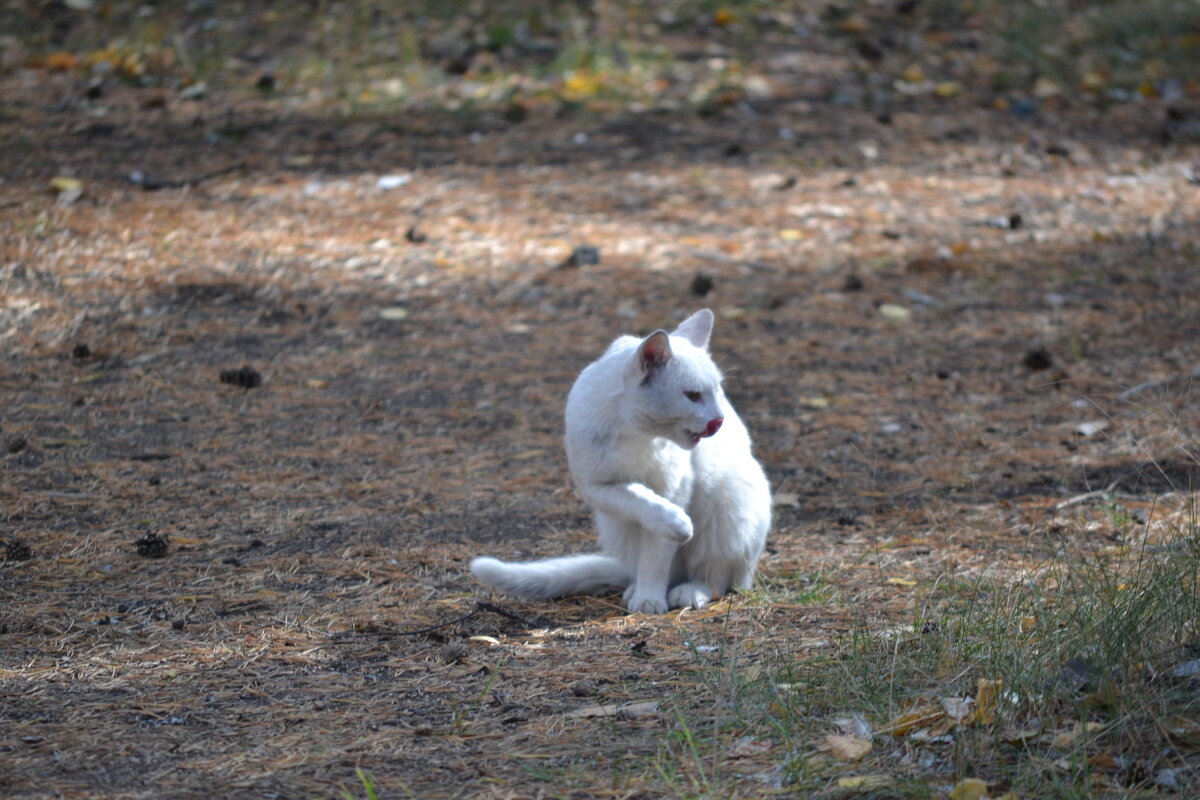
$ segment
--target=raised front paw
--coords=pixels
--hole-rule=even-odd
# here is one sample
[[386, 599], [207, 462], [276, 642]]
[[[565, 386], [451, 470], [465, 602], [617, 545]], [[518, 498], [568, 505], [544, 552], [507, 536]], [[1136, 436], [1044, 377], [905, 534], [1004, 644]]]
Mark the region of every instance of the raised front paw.
[[712, 593], [708, 586], [700, 583], [685, 583], [674, 587], [668, 594], [669, 605], [673, 608], [682, 608], [691, 607], [697, 609], [705, 607], [712, 599]]
[[662, 518], [659, 530], [669, 540], [681, 543], [687, 542], [693, 535], [693, 524], [687, 513], [674, 504], [669, 504], [662, 507]]
[[637, 590], [637, 586], [630, 586], [624, 594], [625, 606], [630, 613], [655, 614], [667, 613], [669, 607], [665, 594], [644, 593]]

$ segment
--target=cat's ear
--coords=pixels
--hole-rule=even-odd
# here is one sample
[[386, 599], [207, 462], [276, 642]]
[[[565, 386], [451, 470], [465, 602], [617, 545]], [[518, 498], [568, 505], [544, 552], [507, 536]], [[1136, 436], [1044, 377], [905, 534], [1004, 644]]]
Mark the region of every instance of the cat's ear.
[[638, 348], [637, 357], [637, 363], [643, 376], [648, 376], [654, 371], [666, 365], [672, 355], [669, 342], [669, 337], [665, 331], [659, 330], [647, 337]]
[[714, 316], [710, 309], [703, 309], [696, 312], [681, 323], [674, 332], [674, 335], [683, 337], [699, 348], [706, 348], [713, 328]]

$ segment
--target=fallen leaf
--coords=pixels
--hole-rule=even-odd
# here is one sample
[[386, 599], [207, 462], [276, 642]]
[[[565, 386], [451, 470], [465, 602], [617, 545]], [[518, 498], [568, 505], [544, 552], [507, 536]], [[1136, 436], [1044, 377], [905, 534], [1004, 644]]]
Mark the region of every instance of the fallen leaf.
[[749, 736], [744, 736], [735, 741], [728, 751], [728, 757], [732, 759], [751, 757], [764, 754], [773, 749], [773, 745], [769, 742], [757, 740]]
[[942, 705], [948, 719], [957, 724], [966, 724], [970, 716], [975, 701], [970, 698], [958, 698], [948, 697], [942, 699]]
[[1191, 677], [1200, 674], [1200, 659], [1193, 659], [1177, 665], [1171, 671], [1172, 676], [1180, 678]]
[[831, 721], [844, 732], [865, 739], [870, 739], [873, 734], [872, 726], [860, 712], [851, 712], [849, 715], [835, 718]]
[[933, 91], [936, 96], [945, 98], [953, 96], [959, 93], [962, 88], [961, 84], [956, 81], [946, 81], [937, 84]]
[[1076, 722], [1070, 730], [1061, 732], [1055, 735], [1052, 741], [1052, 745], [1057, 748], [1064, 749], [1073, 747], [1080, 738], [1089, 733], [1094, 733], [1100, 730], [1104, 727], [1101, 723], [1093, 722]]
[[1158, 725], [1169, 737], [1194, 749], [1200, 746], [1200, 724], [1194, 719], [1176, 715], [1158, 720]]
[[837, 779], [837, 787], [841, 789], [862, 792], [872, 791], [883, 788], [891, 784], [892, 780], [890, 776], [877, 774], [845, 777]]
[[917, 728], [930, 726], [939, 720], [944, 716], [944, 711], [941, 707], [930, 704], [924, 704], [914, 708], [891, 721], [881, 732], [888, 733], [894, 736], [902, 736]]
[[980, 678], [977, 682], [977, 692], [975, 700], [975, 708], [968, 721], [966, 722], [985, 725], [992, 724], [995, 720], [994, 714], [1000, 692], [1003, 687], [1003, 681], [999, 679], [993, 680]]
[[1051, 79], [1044, 77], [1040, 77], [1035, 82], [1032, 91], [1033, 95], [1040, 99], [1046, 99], [1061, 94], [1061, 88]]
[[910, 309], [896, 304], [885, 303], [880, 305], [878, 311], [884, 318], [894, 321], [906, 321], [911, 317], [912, 313]]
[[73, 54], [63, 51], [59, 51], [50, 54], [45, 59], [44, 64], [47, 69], [58, 71], [67, 71], [74, 70], [78, 65], [78, 59]]
[[376, 187], [382, 190], [389, 190], [401, 187], [409, 183], [412, 179], [412, 175], [407, 173], [383, 175], [378, 178], [376, 182]]
[[1107, 429], [1110, 424], [1107, 420], [1098, 420], [1079, 423], [1075, 428], [1075, 432], [1084, 437], [1090, 437]]
[[869, 31], [869, 23], [865, 18], [856, 14], [845, 19], [838, 23], [837, 27], [842, 33], [861, 34]]
[[482, 635], [467, 637], [466, 642], [470, 643], [483, 644], [490, 646], [496, 646], [500, 645], [500, 641], [494, 637]]
[[1040, 735], [1039, 731], [1030, 729], [1006, 729], [1000, 733], [1001, 740], [1007, 743], [1016, 744], [1036, 739]]
[[600, 89], [600, 83], [596, 76], [587, 70], [573, 70], [565, 79], [563, 87], [566, 94], [577, 97], [590, 97], [596, 95]]
[[855, 761], [860, 759], [871, 751], [873, 747], [871, 742], [853, 735], [844, 735], [830, 734], [825, 737], [825, 743], [833, 756], [841, 760], [850, 761]]
[[384, 320], [389, 321], [398, 321], [406, 319], [410, 313], [406, 308], [399, 306], [386, 307], [379, 311], [379, 317]]
[[606, 704], [589, 706], [569, 713], [565, 716], [573, 718], [619, 717], [625, 719], [635, 719], [658, 715], [658, 701], [643, 701], [624, 705], [616, 704]]
[[736, 20], [732, 12], [725, 8], [719, 8], [713, 13], [712, 20], [713, 24], [719, 27], [726, 27]]
[[985, 782], [981, 780], [973, 778], [968, 778], [962, 780], [951, 789], [948, 796], [952, 800], [980, 800], [987, 797], [987, 786]]
[[775, 506], [799, 507], [799, 495], [796, 493], [779, 492], [774, 494], [772, 499]]
[[59, 176], [50, 179], [48, 183], [50, 189], [59, 193], [71, 191], [81, 191], [83, 186], [82, 181], [73, 177]]
[[892, 577], [885, 580], [889, 584], [905, 587], [911, 587], [917, 585], [917, 581], [913, 580], [896, 577]]
[[778, 232], [778, 238], [785, 241], [797, 241], [806, 238], [806, 234], [803, 230], [797, 229], [783, 229]]

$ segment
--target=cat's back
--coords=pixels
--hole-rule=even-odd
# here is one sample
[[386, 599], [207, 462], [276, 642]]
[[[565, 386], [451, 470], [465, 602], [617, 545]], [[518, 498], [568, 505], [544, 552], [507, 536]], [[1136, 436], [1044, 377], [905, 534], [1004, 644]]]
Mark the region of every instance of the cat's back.
[[568, 395], [566, 410], [568, 426], [573, 416], [585, 406], [589, 412], [594, 413], [597, 406], [609, 405], [619, 393], [623, 384], [623, 372], [640, 342], [637, 337], [625, 335], [613, 341], [602, 355], [583, 369], [576, 379]]

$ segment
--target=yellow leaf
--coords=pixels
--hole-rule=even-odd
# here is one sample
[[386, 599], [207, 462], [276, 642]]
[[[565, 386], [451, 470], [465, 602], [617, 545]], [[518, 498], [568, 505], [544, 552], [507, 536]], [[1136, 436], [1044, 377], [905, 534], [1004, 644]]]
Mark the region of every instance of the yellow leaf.
[[909, 83], [923, 83], [927, 78], [919, 66], [915, 65], [911, 65], [902, 72], [900, 77], [902, 81]]
[[917, 581], [913, 580], [895, 577], [889, 578], [885, 581], [889, 584], [906, 587], [909, 587], [917, 585]]
[[806, 238], [806, 234], [803, 230], [795, 229], [783, 229], [778, 232], [778, 238], [787, 241], [796, 241]]
[[1094, 92], [1102, 90], [1108, 84], [1108, 79], [1105, 74], [1097, 70], [1090, 70], [1082, 76], [1082, 83], [1085, 90]]
[[304, 384], [310, 388], [318, 389], [325, 388], [329, 385], [328, 380], [318, 379], [306, 379]]
[[852, 15], [838, 24], [838, 29], [844, 33], [859, 34], [866, 33], [869, 29], [869, 23], [864, 17], [857, 15]]
[[1019, 629], [1021, 633], [1027, 633], [1035, 627], [1037, 621], [1035, 616], [1021, 616], [1019, 622]]
[[45, 60], [45, 65], [49, 70], [64, 71], [74, 70], [78, 65], [78, 60], [73, 54], [63, 51], [58, 51], [47, 56]]
[[962, 88], [961, 84], [955, 81], [946, 81], [937, 84], [934, 88], [934, 94], [939, 97], [950, 97], [959, 93]]
[[977, 682], [977, 692], [975, 700], [975, 707], [968, 721], [982, 725], [992, 724], [995, 720], [994, 713], [1003, 683], [1002, 679], [990, 680], [981, 678]]
[[56, 192], [62, 193], [82, 191], [83, 184], [81, 180], [75, 178], [63, 176], [56, 176], [48, 182], [49, 188]]
[[596, 95], [600, 89], [600, 83], [592, 72], [586, 70], [573, 70], [564, 81], [564, 91], [569, 95], [581, 97], [590, 97]]
[[981, 780], [972, 778], [968, 778], [962, 780], [949, 791], [949, 800], [980, 800], [987, 797], [987, 784]]
[[914, 729], [932, 725], [944, 716], [944, 709], [930, 704], [924, 704], [913, 709], [892, 720], [882, 731], [897, 736], [902, 736]]
[[1086, 734], [1093, 733], [1103, 729], [1104, 726], [1100, 723], [1094, 722], [1076, 722], [1073, 726], [1071, 730], [1058, 733], [1054, 738], [1052, 742], [1054, 747], [1064, 749], [1073, 747], [1076, 743], [1078, 739]]
[[845, 777], [837, 779], [837, 786], [841, 789], [863, 792], [872, 791], [886, 787], [890, 784], [892, 779], [886, 775], [864, 775], [858, 776]]
[[846, 761], [855, 761], [860, 759], [871, 751], [873, 747], [871, 742], [853, 735], [840, 735], [830, 734], [825, 737], [825, 743], [834, 757]]
[[726, 27], [735, 21], [735, 15], [726, 8], [719, 8], [713, 13], [712, 20], [713, 24], [720, 27]]

